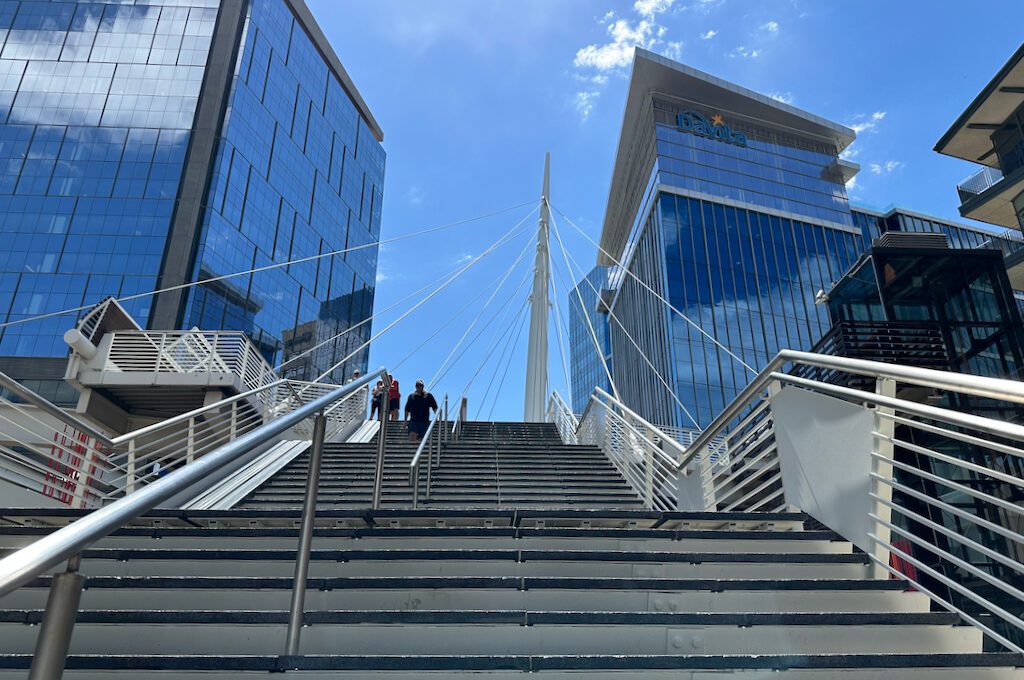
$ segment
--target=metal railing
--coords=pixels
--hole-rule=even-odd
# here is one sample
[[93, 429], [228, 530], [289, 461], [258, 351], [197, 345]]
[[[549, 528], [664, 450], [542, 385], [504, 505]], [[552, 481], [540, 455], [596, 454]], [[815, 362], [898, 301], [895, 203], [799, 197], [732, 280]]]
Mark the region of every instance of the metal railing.
[[304, 609], [305, 586], [315, 514], [319, 468], [328, 420], [327, 415], [339, 404], [358, 393], [365, 393], [368, 384], [379, 376], [387, 376], [385, 369], [379, 369], [357, 380], [309, 400], [222, 444], [204, 456], [188, 462], [180, 468], [44, 537], [0, 560], [0, 596], [19, 588], [63, 561], [68, 560], [68, 570], [54, 576], [33, 663], [48, 669], [63, 669], [83, 581], [78, 571], [80, 551], [175, 496], [206, 480], [215, 479], [217, 474], [247, 454], [311, 419], [312, 450], [302, 519], [285, 653], [297, 654]]
[[967, 200], [983, 192], [996, 184], [1003, 179], [1003, 173], [998, 169], [985, 166], [957, 184], [957, 189], [962, 202]]
[[245, 389], [250, 390], [265, 386], [278, 380], [278, 375], [251, 342], [245, 333], [233, 331], [148, 331], [112, 332], [105, 335], [96, 358], [84, 362], [83, 367], [117, 373], [172, 374], [227, 373], [234, 375]]
[[[850, 459], [870, 457], [870, 479], [861, 480], [870, 491], [869, 529], [860, 544], [880, 572], [903, 579], [1008, 648], [1024, 652], [1024, 534], [1019, 530], [1024, 514], [1024, 427], [1005, 420], [961, 412], [957, 397], [997, 401], [1011, 410], [1024, 403], [1024, 385], [1020, 382], [855, 359], [784, 351], [739, 395], [689, 449], [682, 463], [690, 468], [703, 465], [714, 455], [713, 437], [726, 437], [726, 451], [708, 485], [712, 509], [769, 510], [795, 506], [796, 486], [788, 485], [782, 471], [786, 460], [776, 444], [776, 427], [771, 413], [773, 400], [786, 390], [797, 389], [848, 403], [870, 416], [871, 430], [860, 434], [872, 443], [859, 450], [842, 441], [829, 441]], [[800, 376], [805, 367], [871, 379], [872, 389], [856, 389]], [[843, 504], [839, 498], [819, 500], [828, 512], [839, 512]], [[800, 430], [816, 427], [809, 413]], [[903, 390], [925, 402], [896, 397]], [[835, 469], [832, 479], [851, 474], [847, 469]], [[730, 501], [729, 492], [738, 486], [744, 491]], [[801, 454], [814, 461], [814, 452], [804, 450]], [[812, 492], [826, 497], [826, 489], [816, 488]], [[788, 364], [795, 369], [786, 374], [780, 370]], [[747, 497], [748, 505], [736, 504]]]
[[[610, 461], [619, 471], [649, 509], [677, 510], [679, 506], [679, 479], [680, 467], [677, 461], [685, 452], [684, 446], [641, 417], [602, 389], [597, 387], [573, 434], [563, 434], [563, 441], [600, 447]], [[550, 412], [558, 418], [558, 411], [565, 408], [564, 400], [554, 394], [549, 403]], [[572, 421], [563, 412], [561, 429], [568, 429]]]
[[[31, 392], [6, 375], [0, 374], [0, 384], [10, 396], [0, 396], [0, 477], [74, 508], [95, 508], [133, 492], [176, 469], [194, 461], [222, 445], [337, 389], [336, 385], [279, 380], [119, 436], [113, 437]], [[361, 388], [334, 403], [325, 414], [329, 441], [363, 416], [368, 388]], [[295, 431], [302, 437], [312, 436], [309, 423], [300, 423]]]
[[[427, 455], [425, 500], [429, 503], [432, 484], [433, 470], [441, 465], [441, 455], [447, 429], [446, 416], [446, 406], [436, 412], [420, 442], [409, 466], [409, 482], [412, 487], [412, 500], [413, 508], [418, 508], [422, 458], [425, 450]], [[447, 403], [447, 394], [444, 399], [445, 406]]]
[[555, 425], [563, 442], [567, 444], [579, 444], [577, 437], [579, 422], [572, 410], [557, 391], [553, 391], [549, 398], [547, 414], [547, 420]]

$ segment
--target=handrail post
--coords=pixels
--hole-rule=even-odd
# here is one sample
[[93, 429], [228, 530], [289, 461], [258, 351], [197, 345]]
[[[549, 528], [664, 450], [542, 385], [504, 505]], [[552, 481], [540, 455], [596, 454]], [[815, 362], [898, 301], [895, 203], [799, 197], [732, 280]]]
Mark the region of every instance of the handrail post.
[[437, 440], [438, 433], [435, 426], [428, 435], [428, 440], [427, 444], [428, 450], [427, 472], [426, 495], [426, 500], [429, 504], [432, 482], [432, 471], [434, 464], [434, 451]]
[[64, 671], [85, 578], [78, 571], [81, 556], [75, 555], [68, 562], [67, 571], [53, 576], [43, 619], [37, 639], [28, 680], [60, 680]]
[[380, 426], [378, 436], [378, 443], [372, 502], [372, 508], [376, 510], [380, 507], [386, 450], [386, 438], [389, 409], [383, 407], [387, 402], [386, 398], [391, 384], [391, 376], [384, 370], [383, 377], [386, 392], [382, 395], [382, 407], [380, 411]]
[[[891, 522], [892, 509], [886, 504], [892, 500], [892, 487], [878, 478], [872, 477], [871, 488], [874, 495], [882, 500], [872, 500], [872, 514], [882, 520], [873, 522], [873, 531], [876, 538], [872, 553], [876, 561], [872, 563], [875, 578], [886, 578], [889, 572], [884, 568], [890, 564], [891, 531], [885, 523]], [[893, 467], [891, 463], [894, 457], [894, 447], [892, 440], [895, 434], [895, 421], [886, 415], [894, 415], [894, 409], [878, 405], [875, 409], [874, 420], [874, 431], [880, 434], [873, 437], [873, 445], [878, 457], [872, 457], [871, 470], [884, 480], [893, 479]], [[896, 381], [891, 378], [877, 378], [876, 383], [876, 394], [892, 398], [896, 396]]]
[[326, 418], [321, 410], [315, 417], [301, 524], [299, 543], [296, 559], [286, 643], [286, 655], [293, 656], [298, 654], [301, 631], [304, 615], [304, 604], [317, 502], [319, 478], [323, 454], [326, 426]]
[[448, 396], [447, 393], [444, 397], [444, 402], [443, 409], [444, 407], [443, 423], [444, 427], [443, 428], [444, 443], [447, 444], [450, 434], [448, 430], [449, 418], [449, 407]]
[[136, 454], [135, 450], [136, 442], [135, 438], [128, 441], [128, 449], [126, 471], [126, 495], [134, 493], [136, 484]]

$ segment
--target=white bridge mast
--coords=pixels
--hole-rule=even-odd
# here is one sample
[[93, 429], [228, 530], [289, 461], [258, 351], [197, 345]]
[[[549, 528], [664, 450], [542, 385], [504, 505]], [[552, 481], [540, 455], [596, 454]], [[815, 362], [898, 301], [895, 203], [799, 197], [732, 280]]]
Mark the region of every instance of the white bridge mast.
[[549, 303], [548, 290], [550, 274], [549, 267], [549, 188], [550, 152], [545, 155], [545, 163], [535, 259], [533, 285], [530, 297], [531, 308], [530, 329], [527, 362], [524, 414], [525, 422], [544, 422], [546, 415], [548, 352], [548, 315]]

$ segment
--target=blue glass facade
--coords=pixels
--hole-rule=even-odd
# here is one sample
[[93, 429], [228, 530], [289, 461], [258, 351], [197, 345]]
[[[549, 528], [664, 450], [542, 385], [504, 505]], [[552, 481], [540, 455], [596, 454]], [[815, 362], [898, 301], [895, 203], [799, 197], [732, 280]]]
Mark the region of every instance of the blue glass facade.
[[611, 368], [611, 351], [607, 315], [598, 311], [600, 292], [608, 288], [609, 280], [609, 268], [598, 266], [591, 271], [568, 296], [569, 345], [571, 368], [571, 404], [575, 413], [580, 414], [585, 409], [596, 386], [610, 392], [611, 387], [605, 367]]
[[[283, 0], [252, 0], [213, 173], [193, 276], [196, 280], [377, 242], [380, 226], [385, 154], [353, 102]], [[192, 289], [184, 316], [186, 326], [245, 330], [275, 365], [318, 345], [370, 316], [375, 284], [377, 249], [373, 247]], [[313, 379], [365, 342], [371, 331], [368, 323], [285, 367], [289, 376]], [[366, 370], [367, 349], [332, 374], [338, 381], [358, 366]]]
[[[108, 295], [123, 296], [155, 288], [177, 194], [217, 12], [214, 0], [155, 0], [149, 3], [0, 1], [0, 234], [7, 245], [0, 256], [0, 322], [96, 302]], [[0, 330], [0, 356], [62, 357], [68, 351], [60, 336], [73, 319], [58, 317]], [[148, 320], [151, 300], [144, 298], [125, 305], [143, 325]]]
[[[8, 245], [0, 257], [0, 323], [158, 288], [183, 186], [200, 100], [215, 83], [205, 82], [220, 5], [219, 0], [74, 1], [0, 0], [0, 233]], [[241, 34], [216, 39], [238, 41], [237, 60], [215, 154], [194, 247], [191, 281], [376, 241], [379, 232], [384, 151], [336, 74], [284, 0], [248, 0]], [[372, 305], [377, 249], [371, 249], [225, 282], [189, 293], [179, 315], [185, 327], [247, 330], [274, 364], [369, 316]], [[0, 357], [63, 357], [67, 350], [60, 336], [74, 317], [61, 317], [0, 329]], [[368, 326], [322, 348], [309, 360], [292, 364], [292, 375], [313, 378], [361, 343]], [[125, 304], [142, 326], [150, 322], [154, 300], [148, 297]], [[339, 378], [366, 359], [364, 354], [332, 377]]]
[[[816, 303], [819, 291], [828, 292], [882, 233], [892, 231], [945, 233], [952, 248], [995, 248], [1006, 254], [1021, 248], [1022, 241], [896, 209], [881, 213], [849, 207], [845, 184], [857, 168], [838, 157], [855, 136], [853, 131], [652, 55], [641, 55], [635, 63], [602, 236], [602, 246], [615, 252], [599, 255], [598, 264], [622, 263], [610, 270], [611, 314], [596, 317], [610, 341], [613, 380], [623, 401], [650, 421], [680, 429], [705, 428], [781, 349], [810, 350], [831, 325], [827, 307]], [[592, 357], [597, 351], [574, 345], [573, 401], [584, 401], [595, 383]], [[570, 319], [572, 337], [587, 339], [580, 317]], [[673, 313], [658, 297], [666, 298], [680, 314]]]

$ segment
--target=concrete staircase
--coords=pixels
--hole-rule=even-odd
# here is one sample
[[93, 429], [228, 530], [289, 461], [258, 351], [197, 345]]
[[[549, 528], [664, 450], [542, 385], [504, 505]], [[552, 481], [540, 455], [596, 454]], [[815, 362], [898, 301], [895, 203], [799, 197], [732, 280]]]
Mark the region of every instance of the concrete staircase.
[[[812, 526], [799, 514], [665, 513], [637, 509], [637, 499], [597, 449], [562, 445], [551, 426], [468, 422], [462, 439], [446, 451], [429, 508], [409, 509], [408, 462], [413, 450], [397, 427], [390, 436], [385, 509], [368, 509], [375, 445], [333, 445], [326, 457], [311, 563], [300, 656], [283, 656], [305, 462], [299, 459], [250, 495], [242, 507], [219, 511], [156, 510], [82, 552], [81, 572], [87, 577], [65, 677], [80, 680], [152, 677], [156, 680], [224, 680], [281, 674], [302, 679], [521, 678], [525, 672], [556, 680], [603, 677], [612, 680], [803, 680], [812, 679], [1024, 680], [1022, 655], [983, 652], [982, 633], [949, 613], [933, 611], [929, 598], [898, 581], [873, 579], [869, 560], [832, 532]], [[47, 575], [0, 600], [0, 680], [26, 677], [51, 581]], [[72, 510], [0, 509], [0, 552], [17, 550], [82, 514]]]
[[[426, 458], [421, 468], [421, 507], [525, 508], [530, 507], [641, 508], [637, 496], [598, 447], [563, 444], [554, 426], [546, 423], [512, 423], [466, 422], [459, 441], [445, 446], [441, 466], [434, 471], [430, 499], [426, 499]], [[320, 508], [362, 508], [371, 505], [377, 435], [370, 443], [325, 445], [319, 496]], [[412, 494], [408, 467], [417, 445], [408, 443], [406, 423], [391, 423], [387, 433], [386, 475], [383, 483], [382, 507], [410, 507]], [[239, 507], [255, 509], [301, 507], [309, 458], [305, 453], [243, 500]]]

